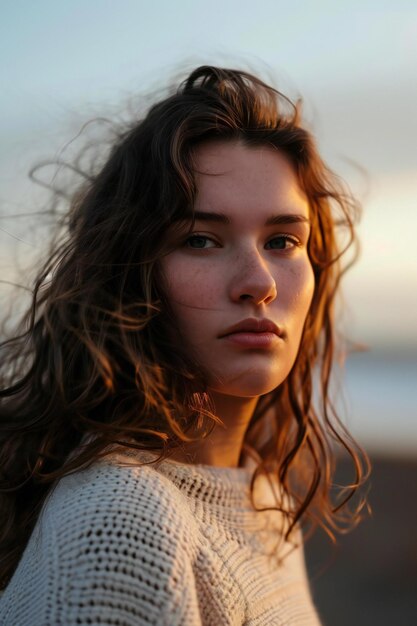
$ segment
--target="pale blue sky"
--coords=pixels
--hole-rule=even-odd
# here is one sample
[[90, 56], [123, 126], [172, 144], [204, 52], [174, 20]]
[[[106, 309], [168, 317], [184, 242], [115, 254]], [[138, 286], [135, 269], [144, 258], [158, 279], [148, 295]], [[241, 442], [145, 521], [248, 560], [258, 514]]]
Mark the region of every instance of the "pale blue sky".
[[[364, 195], [365, 213], [361, 229], [363, 257], [347, 281], [348, 323], [355, 338], [367, 344], [417, 345], [417, 249], [415, 242], [417, 231], [417, 124], [414, 119], [417, 108], [417, 7], [416, 2], [355, 0], [284, 2], [277, 0], [259, 0], [255, 3], [236, 0], [189, 1], [73, 0], [3, 1], [0, 29], [0, 76], [2, 97], [0, 105], [0, 189], [1, 211], [9, 212], [17, 202], [32, 196], [25, 179], [26, 170], [41, 157], [55, 155], [63, 143], [71, 138], [75, 126], [96, 113], [122, 109], [127, 98], [147, 88], [163, 87], [174, 74], [201, 63], [248, 67], [273, 78], [277, 86], [292, 96], [303, 95], [307, 113], [327, 160]], [[0, 266], [4, 275], [11, 271], [10, 234], [0, 232]], [[363, 180], [347, 163], [350, 158], [365, 169], [368, 176]], [[2, 222], [8, 233], [19, 234], [11, 222]]]

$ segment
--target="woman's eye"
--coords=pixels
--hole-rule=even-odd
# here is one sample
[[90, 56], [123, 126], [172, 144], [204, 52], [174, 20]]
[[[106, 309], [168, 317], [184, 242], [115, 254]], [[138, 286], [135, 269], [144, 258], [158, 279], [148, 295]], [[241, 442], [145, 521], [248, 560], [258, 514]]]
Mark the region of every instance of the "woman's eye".
[[216, 243], [213, 240], [206, 236], [202, 235], [191, 235], [185, 240], [184, 245], [187, 247], [195, 249], [205, 249], [208, 247], [214, 247], [212, 246], [208, 246], [204, 245], [208, 242], [214, 244]]
[[294, 247], [299, 245], [298, 240], [290, 236], [286, 235], [281, 235], [276, 237], [275, 237], [268, 242], [267, 245], [271, 244], [272, 249], [282, 250], [294, 248]]

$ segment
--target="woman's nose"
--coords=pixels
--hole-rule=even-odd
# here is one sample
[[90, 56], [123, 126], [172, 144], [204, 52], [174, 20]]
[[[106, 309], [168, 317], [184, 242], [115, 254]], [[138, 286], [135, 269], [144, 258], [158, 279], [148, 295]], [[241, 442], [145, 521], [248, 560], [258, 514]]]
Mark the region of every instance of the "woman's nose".
[[257, 250], [255, 253], [242, 255], [241, 258], [236, 260], [235, 269], [232, 275], [230, 291], [232, 300], [236, 302], [243, 300], [253, 300], [254, 303], [259, 304], [263, 303], [267, 304], [275, 299], [277, 295], [277, 289], [275, 280], [267, 264]]

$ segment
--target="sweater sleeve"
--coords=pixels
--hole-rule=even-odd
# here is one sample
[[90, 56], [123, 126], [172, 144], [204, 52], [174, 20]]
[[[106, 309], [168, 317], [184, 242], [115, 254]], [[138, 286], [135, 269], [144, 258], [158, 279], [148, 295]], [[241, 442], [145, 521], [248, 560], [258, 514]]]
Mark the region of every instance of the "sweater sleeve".
[[99, 468], [81, 478], [76, 475], [66, 477], [51, 496], [41, 515], [33, 539], [27, 547], [26, 556], [11, 582], [0, 610], [0, 623], [24, 626], [70, 626], [92, 624], [99, 626], [202, 626], [193, 567], [193, 555], [187, 533], [193, 521], [181, 499], [164, 478], [146, 468]]
[[102, 483], [102, 491], [98, 497], [84, 498], [87, 494], [83, 491], [84, 500], [82, 508], [77, 501], [72, 511], [68, 510], [63, 521], [62, 510], [58, 513], [57, 509], [50, 529], [57, 555], [57, 608], [56, 623], [68, 625], [83, 624], [133, 626], [170, 625], [197, 626], [201, 623], [191, 555], [187, 548], [186, 525], [181, 500], [159, 476], [144, 469], [134, 470], [119, 469], [110, 486]]

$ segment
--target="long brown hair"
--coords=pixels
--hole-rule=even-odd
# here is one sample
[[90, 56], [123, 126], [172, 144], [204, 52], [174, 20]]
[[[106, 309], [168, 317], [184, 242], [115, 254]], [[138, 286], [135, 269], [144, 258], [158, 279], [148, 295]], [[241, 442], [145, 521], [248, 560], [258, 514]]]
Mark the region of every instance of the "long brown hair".
[[[329, 396], [329, 384], [334, 356], [334, 299], [342, 273], [341, 255], [355, 239], [354, 224], [358, 206], [338, 178], [322, 163], [311, 133], [300, 124], [300, 106], [247, 72], [204, 66], [194, 70], [177, 91], [152, 106], [145, 117], [120, 132], [103, 167], [74, 192], [65, 223], [66, 230], [37, 275], [30, 309], [21, 323], [20, 331], [1, 344], [0, 415], [0, 564], [3, 586], [11, 577], [53, 482], [109, 453], [114, 444], [160, 452], [162, 458], [182, 443], [206, 436], [215, 423], [203, 368], [184, 353], [176, 338], [176, 322], [164, 293], [157, 260], [169, 250], [163, 236], [174, 221], [192, 218], [196, 189], [192, 152], [200, 143], [214, 139], [239, 140], [249, 145], [267, 145], [284, 152], [293, 163], [300, 185], [309, 200], [312, 223], [309, 254], [315, 277], [315, 294], [305, 325], [298, 356], [289, 376], [276, 390], [260, 399], [245, 438], [245, 446], [260, 462], [255, 474], [267, 468], [275, 470], [284, 493], [290, 496], [285, 512], [290, 523], [287, 537], [298, 520], [322, 525], [330, 535], [357, 523], [362, 503], [346, 506], [368, 471], [368, 459], [340, 423]], [[336, 443], [351, 457], [356, 478], [335, 497], [332, 482], [337, 454]], [[341, 245], [338, 230], [348, 233], [348, 241]]]

